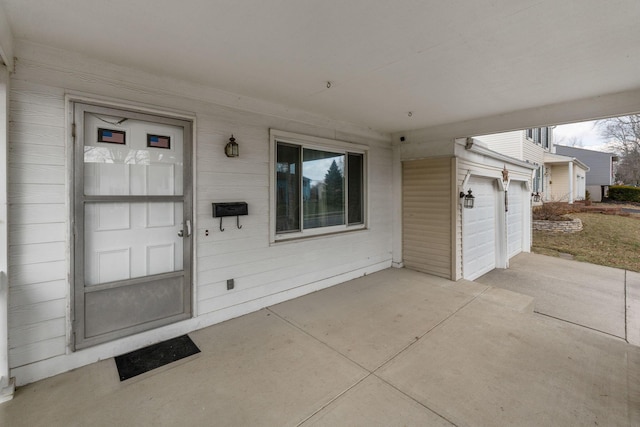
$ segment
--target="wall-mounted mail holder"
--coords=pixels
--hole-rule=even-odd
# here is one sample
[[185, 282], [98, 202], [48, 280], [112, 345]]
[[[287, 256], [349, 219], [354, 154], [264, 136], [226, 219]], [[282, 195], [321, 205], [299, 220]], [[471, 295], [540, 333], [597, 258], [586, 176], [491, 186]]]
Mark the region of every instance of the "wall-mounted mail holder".
[[222, 217], [235, 216], [236, 218], [237, 229], [241, 229], [242, 227], [239, 223], [239, 216], [244, 215], [248, 215], [248, 206], [246, 202], [227, 202], [223, 203], [212, 203], [213, 211], [213, 218], [220, 218], [220, 230], [222, 233], [225, 229], [222, 226]]

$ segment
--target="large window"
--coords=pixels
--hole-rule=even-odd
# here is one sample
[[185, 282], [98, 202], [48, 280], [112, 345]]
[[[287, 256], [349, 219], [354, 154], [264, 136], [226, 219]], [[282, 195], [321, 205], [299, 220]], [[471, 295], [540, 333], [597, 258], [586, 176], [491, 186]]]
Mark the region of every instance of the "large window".
[[365, 174], [366, 164], [365, 147], [316, 138], [294, 135], [284, 132], [272, 131], [273, 156], [274, 168], [273, 198], [272, 205], [276, 218], [272, 218], [274, 231], [274, 240], [300, 237], [363, 228], [365, 223]]

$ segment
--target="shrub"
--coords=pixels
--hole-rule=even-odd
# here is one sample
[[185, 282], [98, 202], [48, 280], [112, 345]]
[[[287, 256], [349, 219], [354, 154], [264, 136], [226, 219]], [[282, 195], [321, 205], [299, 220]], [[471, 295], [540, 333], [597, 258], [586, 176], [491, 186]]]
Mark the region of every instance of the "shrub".
[[572, 219], [566, 215], [571, 212], [571, 208], [565, 203], [557, 203], [552, 202], [548, 203], [545, 203], [541, 206], [534, 207], [532, 214], [534, 220], [561, 221], [571, 221]]
[[609, 186], [609, 199], [617, 201], [640, 202], [640, 188], [636, 187], [628, 186]]

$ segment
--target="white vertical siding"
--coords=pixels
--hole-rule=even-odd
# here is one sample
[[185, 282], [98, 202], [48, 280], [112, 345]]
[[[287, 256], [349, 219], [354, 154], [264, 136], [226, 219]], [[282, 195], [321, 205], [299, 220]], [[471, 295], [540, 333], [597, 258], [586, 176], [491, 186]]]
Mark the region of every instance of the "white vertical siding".
[[[55, 374], [92, 361], [128, 351], [167, 335], [182, 333], [280, 301], [390, 266], [392, 231], [392, 156], [389, 136], [300, 112], [220, 94], [222, 101], [243, 103], [255, 110], [270, 110], [272, 114], [257, 114], [217, 105], [216, 91], [96, 61], [63, 51], [54, 51], [24, 43], [19, 51], [20, 60], [13, 78], [9, 164], [10, 239], [10, 364], [19, 384]], [[194, 289], [196, 318], [176, 326], [73, 353], [68, 348], [69, 280], [70, 265], [69, 206], [71, 188], [68, 183], [70, 142], [65, 133], [65, 93], [71, 92], [91, 97], [107, 97], [111, 101], [124, 100], [128, 103], [162, 110], [190, 112], [195, 119], [195, 284]], [[368, 145], [368, 226], [365, 230], [277, 244], [269, 244], [269, 128]], [[248, 202], [249, 215], [241, 218], [242, 229], [236, 229], [235, 219], [225, 219], [225, 232], [219, 232], [219, 220], [212, 217], [211, 202], [240, 201]], [[222, 150], [232, 133], [240, 145], [240, 157], [229, 159]], [[235, 289], [227, 292], [225, 280], [235, 278]]]
[[451, 231], [452, 223], [451, 200], [453, 192], [451, 185], [451, 158], [437, 158], [403, 162], [403, 188], [402, 192], [403, 206], [403, 260], [406, 267], [449, 279], [453, 276], [451, 269], [452, 264], [451, 255]]

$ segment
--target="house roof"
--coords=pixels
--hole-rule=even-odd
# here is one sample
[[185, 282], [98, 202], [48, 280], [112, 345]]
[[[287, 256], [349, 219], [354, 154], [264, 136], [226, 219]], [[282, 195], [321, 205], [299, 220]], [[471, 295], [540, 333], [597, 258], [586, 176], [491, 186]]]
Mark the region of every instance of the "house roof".
[[577, 165], [583, 169], [587, 172], [591, 169], [586, 164], [574, 157], [565, 156], [544, 152], [544, 164], [554, 164], [573, 163]]
[[[574, 0], [465, 0], [442, 2], [404, 0], [300, 1], [227, 0], [178, 2], [173, 0], [80, 0], [48, 1], [0, 0], [0, 54], [10, 63], [13, 54], [20, 59], [19, 41], [24, 40], [80, 53], [113, 63], [191, 82], [254, 99], [263, 100], [389, 133], [480, 119], [572, 101], [586, 100], [613, 94], [639, 90], [640, 1], [620, 0], [613, 2]], [[553, 122], [570, 116], [569, 107], [564, 114], [546, 118]], [[506, 130], [502, 121], [492, 127], [493, 131]], [[585, 109], [584, 116], [603, 112]], [[520, 128], [537, 123], [519, 123]]]

